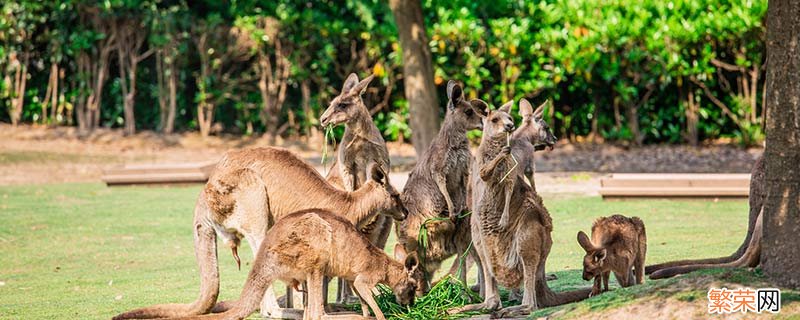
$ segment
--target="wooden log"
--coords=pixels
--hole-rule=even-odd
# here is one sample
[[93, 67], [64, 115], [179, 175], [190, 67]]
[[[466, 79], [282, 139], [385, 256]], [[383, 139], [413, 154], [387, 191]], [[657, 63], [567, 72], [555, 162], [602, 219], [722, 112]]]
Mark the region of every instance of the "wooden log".
[[601, 186], [599, 193], [605, 198], [648, 197], [652, 198], [667, 197], [695, 197], [706, 198], [729, 197], [747, 197], [749, 192], [749, 174], [614, 174], [601, 180]]
[[179, 164], [147, 164], [125, 165], [106, 170], [101, 178], [108, 186], [147, 184], [174, 184], [205, 183], [213, 171], [217, 162], [205, 162], [201, 163]]

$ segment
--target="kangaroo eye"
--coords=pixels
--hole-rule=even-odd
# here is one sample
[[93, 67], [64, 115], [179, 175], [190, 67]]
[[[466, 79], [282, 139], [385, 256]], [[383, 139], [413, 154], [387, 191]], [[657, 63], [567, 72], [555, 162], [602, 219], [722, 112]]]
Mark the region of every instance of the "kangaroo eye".
[[344, 109], [350, 105], [350, 103], [348, 102], [342, 102], [337, 105], [338, 110], [339, 109]]
[[492, 121], [493, 123], [497, 123], [498, 122], [498, 118], [493, 118]]
[[472, 116], [474, 113], [472, 109], [467, 109], [465, 112], [466, 115], [468, 116]]

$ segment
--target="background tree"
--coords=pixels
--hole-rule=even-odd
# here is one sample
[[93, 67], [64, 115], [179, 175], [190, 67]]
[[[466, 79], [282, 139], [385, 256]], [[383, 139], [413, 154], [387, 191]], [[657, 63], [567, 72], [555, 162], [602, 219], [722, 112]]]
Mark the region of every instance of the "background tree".
[[392, 10], [399, 35], [403, 54], [403, 72], [405, 92], [405, 96], [408, 101], [409, 109], [411, 116], [409, 120], [412, 132], [412, 140], [417, 154], [420, 155], [424, 153], [438, 132], [439, 126], [439, 105], [433, 80], [433, 72], [432, 61], [420, 0], [389, 0], [390, 6]]
[[764, 207], [764, 232], [761, 259], [764, 272], [779, 285], [795, 289], [800, 288], [800, 258], [800, 248], [797, 237], [800, 232], [800, 156], [800, 3], [787, 0], [778, 0], [769, 2], [767, 51], [769, 66], [767, 76], [767, 143], [765, 152], [767, 183], [767, 194]]
[[123, 97], [124, 121], [125, 134], [134, 134], [136, 129], [135, 112], [135, 106], [137, 75], [138, 66], [140, 62], [148, 57], [154, 52], [154, 48], [143, 51], [147, 39], [152, 17], [151, 4], [146, 1], [133, 1], [125, 3], [125, 7], [114, 8], [114, 21], [111, 26], [111, 32], [116, 38], [117, 65], [119, 69], [119, 76]]
[[180, 61], [186, 61], [186, 40], [187, 36], [186, 29], [186, 4], [180, 3], [158, 7], [153, 14], [153, 19], [150, 44], [155, 50], [157, 89], [155, 94], [158, 100], [159, 110], [159, 119], [158, 130], [169, 135], [174, 131], [177, 112], [180, 66]]
[[[599, 2], [591, 0], [481, 1], [465, 0], [395, 2], [372, 0], [317, 1], [295, 0], [264, 1], [96, 0], [24, 1], [4, 2], [0, 27], [0, 72], [0, 121], [71, 125], [76, 122], [85, 133], [96, 126], [162, 130], [197, 130], [208, 135], [213, 127], [231, 134], [260, 134], [321, 141], [315, 127], [319, 111], [327, 105], [349, 73], [374, 73], [377, 77], [364, 97], [378, 127], [389, 141], [412, 139], [422, 151], [425, 143], [413, 140], [429, 131], [433, 136], [443, 102], [436, 101], [435, 95], [450, 78], [466, 84], [469, 94], [495, 105], [525, 97], [538, 103], [550, 98], [553, 103], [546, 116], [559, 137], [573, 141], [595, 140], [626, 144], [700, 142], [720, 139], [750, 146], [763, 142], [765, 71], [764, 27], [767, 0], [738, 2], [713, 0], [677, 1], [627, 0]], [[137, 35], [146, 34], [148, 39], [136, 50], [122, 49], [140, 54], [154, 49], [155, 57], [136, 64], [136, 81], [131, 83], [130, 58], [119, 62], [115, 32], [111, 29], [122, 15], [143, 23]], [[265, 41], [250, 27], [261, 21], [275, 21], [276, 36]], [[426, 68], [421, 81], [414, 80], [414, 63]], [[427, 96], [430, 103], [417, 103], [414, 95]], [[410, 59], [416, 50], [431, 58]], [[24, 49], [31, 50], [27, 63], [22, 63]], [[421, 120], [430, 130], [414, 129]], [[20, 45], [20, 35], [35, 35]], [[135, 122], [128, 120], [130, 111], [135, 111]], [[196, 50], [201, 39], [203, 50]]]
[[250, 69], [247, 62], [252, 58], [252, 40], [240, 28], [231, 26], [218, 14], [212, 14], [206, 17], [200, 18], [192, 22], [192, 38], [200, 58], [200, 73], [196, 75], [197, 93], [195, 100], [197, 104], [197, 123], [202, 136], [209, 136], [215, 119], [216, 107], [228, 100], [233, 100], [237, 98], [233, 93], [252, 78], [242, 73], [242, 69]]

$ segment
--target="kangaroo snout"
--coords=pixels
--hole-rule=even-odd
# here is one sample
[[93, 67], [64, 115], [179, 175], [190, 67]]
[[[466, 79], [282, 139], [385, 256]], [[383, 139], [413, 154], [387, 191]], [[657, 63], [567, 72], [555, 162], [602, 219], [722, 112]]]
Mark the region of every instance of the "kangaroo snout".
[[505, 131], [508, 132], [513, 132], [515, 129], [515, 125], [512, 123], [506, 123], [504, 126]]

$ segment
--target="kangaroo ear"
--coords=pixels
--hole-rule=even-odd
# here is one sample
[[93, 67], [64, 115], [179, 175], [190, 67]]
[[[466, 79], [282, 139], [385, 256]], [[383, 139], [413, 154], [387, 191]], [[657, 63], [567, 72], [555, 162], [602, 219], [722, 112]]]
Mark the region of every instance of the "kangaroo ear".
[[369, 84], [374, 78], [374, 74], [369, 76], [362, 80], [350, 90], [350, 93], [356, 93], [359, 95], [363, 95], [365, 92]]
[[536, 109], [533, 113], [534, 118], [539, 119], [541, 119], [543, 115], [543, 112], [545, 107], [549, 102], [549, 100], [547, 100], [544, 102], [539, 106]]
[[513, 100], [512, 100], [505, 103], [499, 108], [498, 107], [498, 111], [501, 111], [506, 113], [510, 113], [511, 108], [513, 105]]
[[534, 112], [532, 106], [528, 100], [524, 98], [522, 98], [519, 103], [519, 115], [523, 117], [524, 118], [530, 115], [533, 115]]
[[463, 90], [460, 85], [458, 85], [454, 80], [450, 80], [448, 81], [447, 90], [447, 95], [449, 100], [455, 103], [457, 101], [462, 98], [463, 98]]
[[380, 165], [373, 163], [371, 163], [368, 167], [368, 171], [370, 174], [370, 179], [375, 181], [382, 185], [384, 185], [387, 183], [386, 174], [380, 166]]
[[607, 255], [607, 251], [604, 247], [604, 249], [597, 250], [594, 255], [594, 259], [596, 262], [600, 262], [604, 261]]
[[344, 83], [343, 87], [341, 91], [341, 94], [349, 93], [359, 82], [358, 76], [354, 73], [351, 73], [347, 78]]
[[583, 231], [579, 231], [577, 235], [577, 240], [581, 247], [587, 252], [589, 252], [595, 249], [593, 245], [588, 237]]
[[470, 101], [470, 103], [472, 107], [481, 117], [485, 117], [488, 115], [487, 111], [489, 107], [487, 103], [482, 100], [478, 99], [474, 99]]
[[412, 271], [418, 268], [419, 264], [419, 262], [417, 256], [415, 252], [410, 253], [412, 254], [408, 254], [404, 260], [404, 263], [405, 267], [408, 271]]
[[399, 261], [405, 261], [405, 260], [408, 255], [404, 247], [401, 243], [396, 243], [394, 250], [395, 259]]

